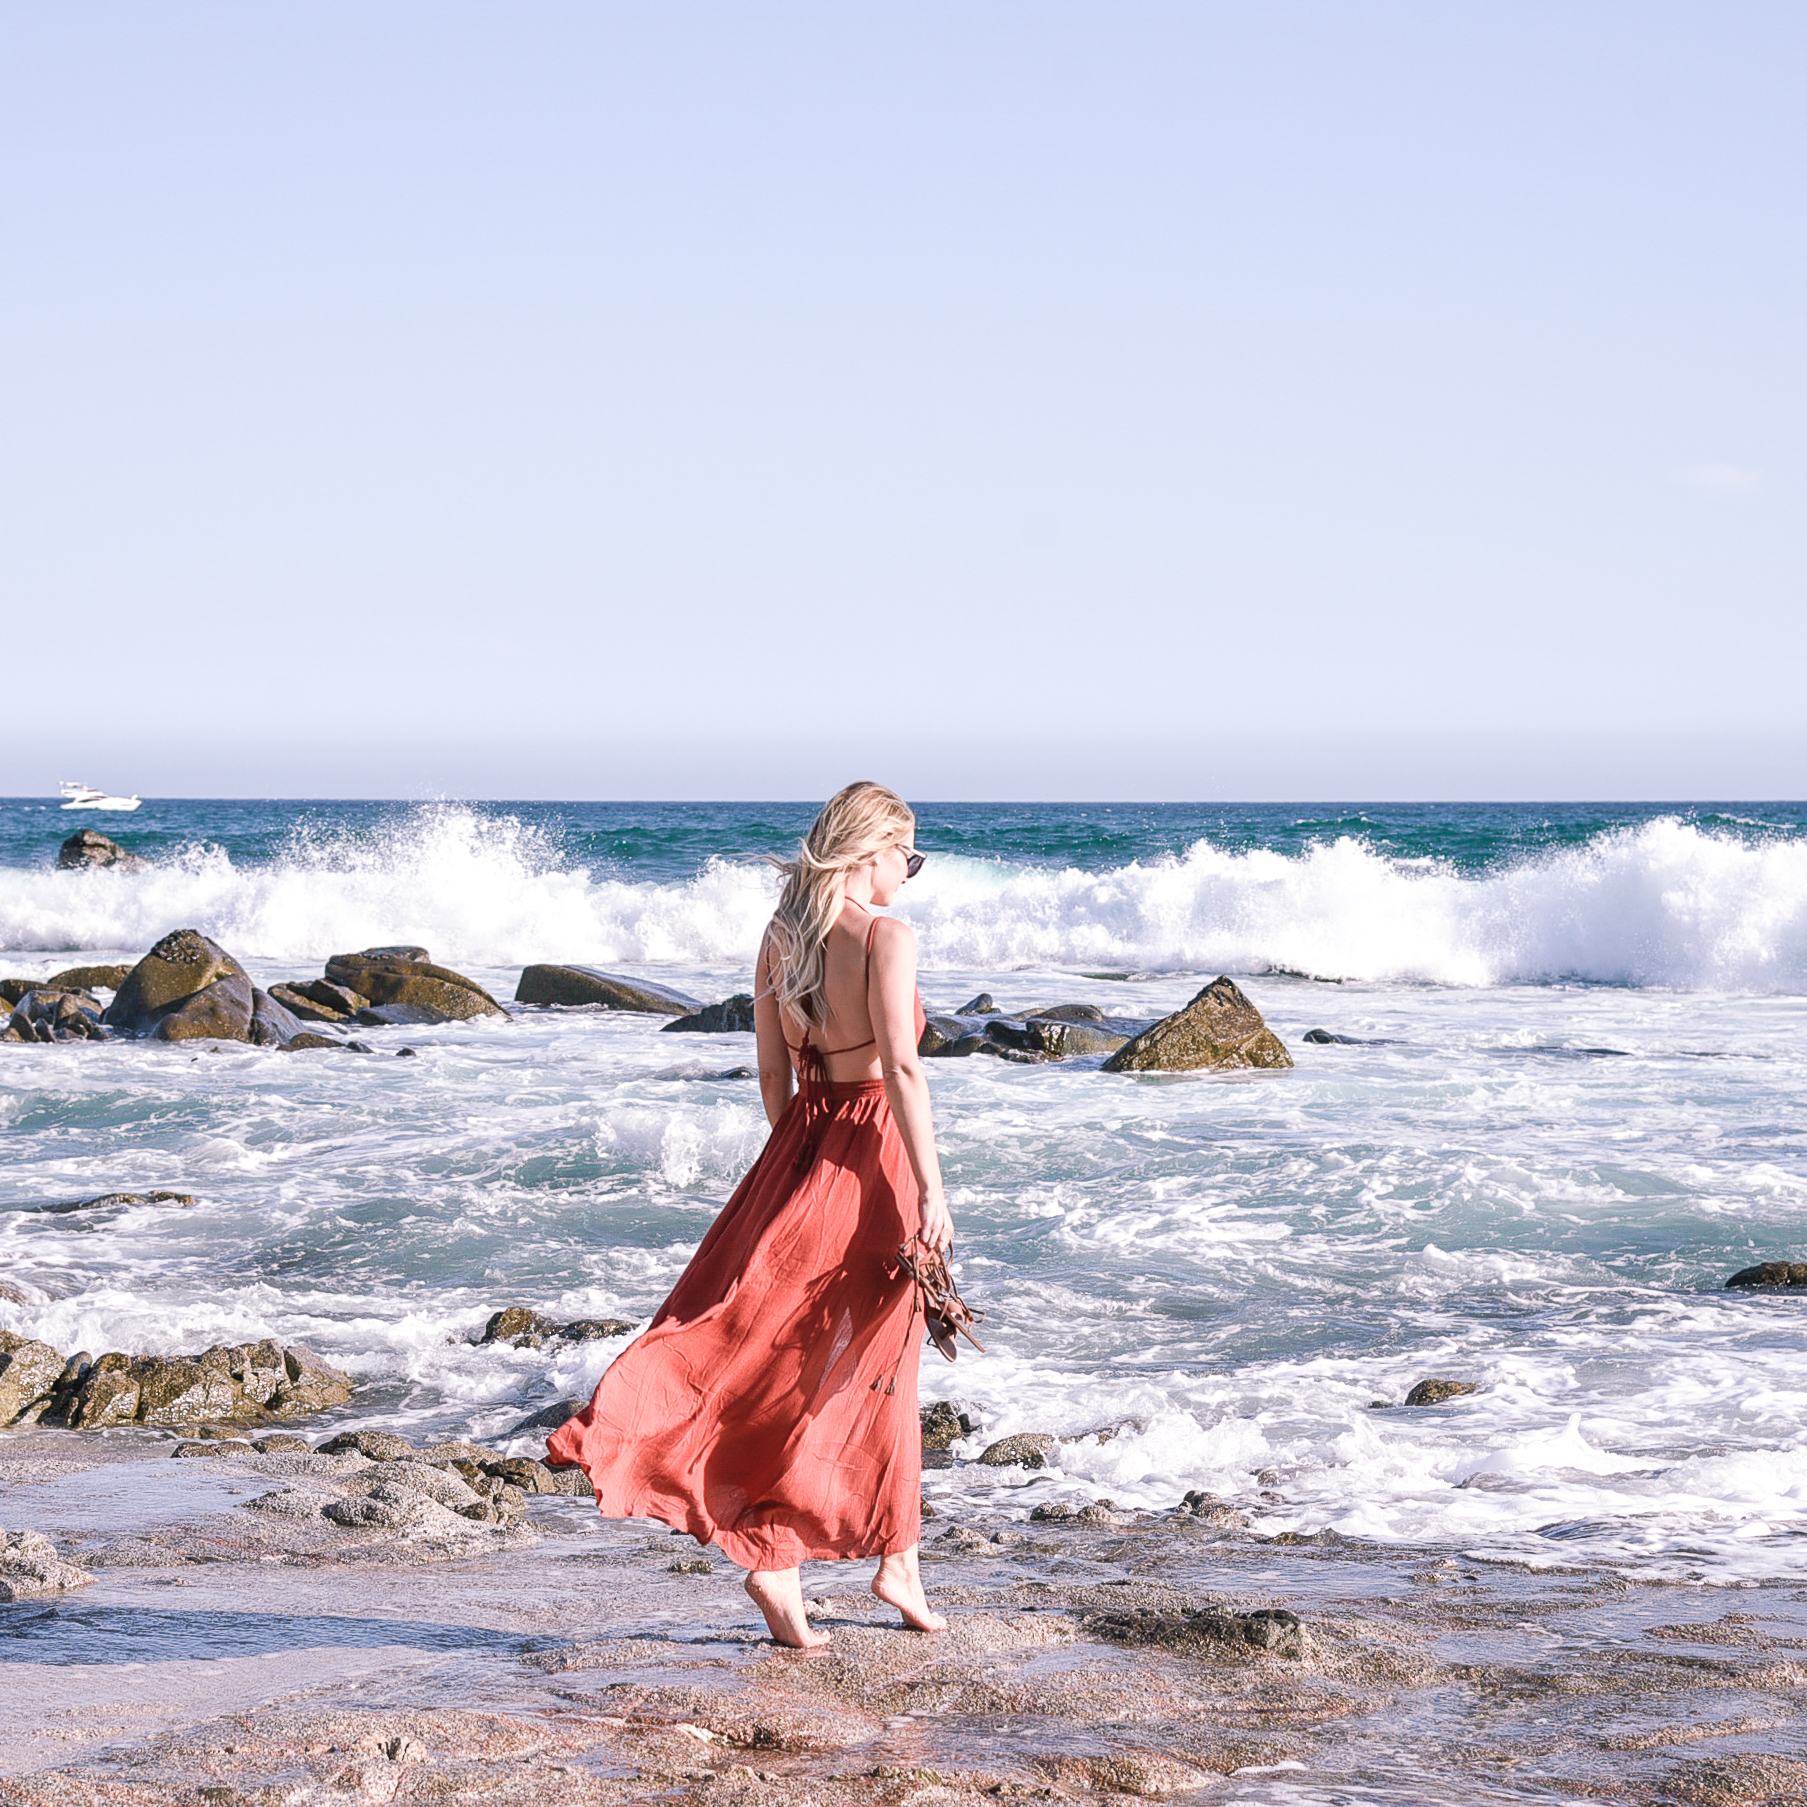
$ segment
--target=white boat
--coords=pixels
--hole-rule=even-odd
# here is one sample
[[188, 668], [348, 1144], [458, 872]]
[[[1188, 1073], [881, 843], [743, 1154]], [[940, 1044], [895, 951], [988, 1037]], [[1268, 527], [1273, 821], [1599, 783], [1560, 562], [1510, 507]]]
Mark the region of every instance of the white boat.
[[65, 810], [100, 810], [131, 811], [139, 808], [141, 800], [137, 795], [126, 797], [113, 796], [85, 783], [64, 780], [60, 785], [60, 791], [65, 800], [60, 807]]

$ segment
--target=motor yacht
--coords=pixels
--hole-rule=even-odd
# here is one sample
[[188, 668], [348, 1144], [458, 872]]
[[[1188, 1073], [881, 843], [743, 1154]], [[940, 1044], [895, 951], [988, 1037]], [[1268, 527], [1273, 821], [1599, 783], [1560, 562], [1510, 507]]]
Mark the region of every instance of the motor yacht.
[[65, 810], [98, 810], [131, 811], [140, 808], [141, 799], [136, 795], [129, 797], [114, 796], [85, 783], [64, 780], [59, 788], [64, 799], [61, 808]]

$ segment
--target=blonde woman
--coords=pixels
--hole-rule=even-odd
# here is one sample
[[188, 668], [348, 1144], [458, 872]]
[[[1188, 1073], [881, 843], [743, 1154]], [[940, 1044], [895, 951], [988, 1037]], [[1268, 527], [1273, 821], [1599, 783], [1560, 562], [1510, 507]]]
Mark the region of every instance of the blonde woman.
[[913, 812], [893, 791], [867, 781], [848, 786], [826, 804], [798, 850], [758, 956], [755, 1012], [761, 1092], [772, 1135], [648, 1329], [607, 1371], [590, 1406], [549, 1438], [549, 1460], [584, 1466], [605, 1516], [651, 1516], [719, 1547], [748, 1573], [746, 1585], [777, 1642], [804, 1649], [829, 1642], [806, 1618], [798, 1567], [803, 1560], [879, 1557], [871, 1590], [916, 1630], [939, 1631], [919, 1576], [920, 1472], [917, 1366], [924, 1325], [897, 1252], [912, 1236], [943, 1252], [953, 1243], [918, 1045], [923, 1025], [912, 930], [877, 913], [919, 868]]

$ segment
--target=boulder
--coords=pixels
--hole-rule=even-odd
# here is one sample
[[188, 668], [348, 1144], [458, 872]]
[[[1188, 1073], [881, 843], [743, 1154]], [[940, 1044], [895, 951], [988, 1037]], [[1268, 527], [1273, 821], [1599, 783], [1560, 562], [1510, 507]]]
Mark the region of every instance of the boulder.
[[0, 1033], [0, 1040], [20, 1042], [49, 1042], [108, 1039], [111, 1032], [103, 1026], [101, 1005], [87, 993], [40, 988], [29, 991], [17, 1002]]
[[92, 867], [107, 868], [123, 872], [134, 872], [147, 869], [150, 863], [141, 856], [130, 852], [104, 835], [92, 829], [82, 829], [71, 835], [60, 846], [57, 865], [62, 869], [76, 869]]
[[328, 1455], [355, 1452], [371, 1461], [382, 1462], [410, 1461], [416, 1457], [417, 1452], [408, 1440], [396, 1433], [378, 1430], [354, 1430], [338, 1434], [319, 1445], [319, 1453]]
[[[301, 1031], [281, 1046], [284, 1053], [322, 1049], [354, 1052], [367, 1054], [375, 1051], [367, 1044], [357, 1040], [345, 1041], [309, 1031]], [[398, 1055], [410, 1055], [415, 1052], [410, 1047], [397, 1050]]]
[[299, 1416], [345, 1402], [351, 1396], [351, 1379], [300, 1348], [284, 1349], [270, 1338], [255, 1344], [216, 1346], [195, 1357], [130, 1356], [113, 1351], [91, 1362], [73, 1360], [62, 1368], [48, 1405], [39, 1409], [44, 1422], [74, 1429], [97, 1429], [129, 1424], [168, 1428], [214, 1423], [259, 1424], [272, 1417]]
[[517, 987], [515, 1002], [572, 1007], [598, 1004], [609, 1010], [676, 1017], [699, 1013], [703, 1008], [701, 1001], [679, 991], [652, 982], [606, 973], [586, 966], [542, 964], [525, 967]]
[[475, 980], [427, 961], [424, 950], [409, 948], [376, 948], [353, 954], [334, 955], [326, 964], [326, 980], [358, 994], [373, 1007], [401, 1006], [434, 1014], [407, 1018], [410, 1022], [457, 1021], [482, 1016], [507, 1014]]
[[0, 1603], [50, 1598], [88, 1584], [94, 1579], [91, 1574], [60, 1558], [49, 1538], [31, 1530], [0, 1531]]
[[0, 979], [0, 999], [8, 1005], [15, 1005], [28, 993], [45, 985], [45, 981], [17, 978]]
[[546, 1407], [512, 1426], [506, 1434], [509, 1438], [535, 1431], [549, 1432], [557, 1429], [587, 1408], [589, 1401], [584, 1399], [567, 1399]]
[[1306, 1032], [1302, 1038], [1304, 1042], [1316, 1045], [1362, 1045], [1361, 1039], [1335, 1033], [1319, 1028], [1315, 1028]]
[[1041, 1020], [1073, 1023], [1104, 1024], [1107, 1020], [1105, 1012], [1097, 1006], [1081, 1003], [1074, 1003], [1047, 1007], [1026, 1012], [1026, 1020]]
[[923, 1450], [935, 1451], [946, 1450], [954, 1442], [970, 1434], [974, 1428], [969, 1416], [959, 1412], [949, 1402], [939, 1401], [920, 1408], [919, 1415]]
[[754, 1000], [751, 994], [737, 994], [721, 1002], [706, 1006], [701, 1010], [666, 1023], [662, 1027], [662, 1032], [727, 1033], [732, 1032], [752, 1033], [755, 1029]]
[[1284, 1046], [1266, 1025], [1259, 1012], [1228, 976], [1221, 976], [1202, 989], [1183, 1009], [1166, 1017], [1119, 1049], [1103, 1066], [1106, 1072], [1176, 1071], [1245, 1068], [1290, 1068], [1293, 1063]]
[[1415, 1384], [1407, 1394], [1404, 1403], [1413, 1407], [1435, 1405], [1448, 1399], [1477, 1393], [1480, 1389], [1479, 1383], [1443, 1378], [1427, 1378]]
[[83, 991], [99, 989], [117, 990], [131, 971], [129, 964], [104, 964], [77, 967], [61, 971], [42, 983], [44, 988]]
[[51, 1404], [52, 1390], [65, 1369], [65, 1360], [51, 1345], [0, 1330], [0, 1425], [34, 1422]]
[[315, 981], [282, 983], [270, 987], [270, 995], [303, 1021], [348, 1022], [371, 1003], [366, 996], [324, 978]]
[[210, 1039], [248, 1040], [254, 1007], [252, 982], [239, 963], [196, 929], [182, 929], [165, 936], [126, 976], [101, 1021], [122, 1033], [162, 1040]]
[[1724, 1284], [1728, 1288], [1780, 1288], [1807, 1289], [1807, 1262], [1771, 1261], [1745, 1268], [1728, 1278]]
[[1001, 1014], [991, 994], [987, 992], [982, 992], [960, 1008], [956, 1014], [964, 1016], [980, 1016]]
[[370, 1027], [432, 1026], [449, 1019], [430, 1007], [401, 1003], [367, 1007], [358, 1012], [355, 1020], [360, 1025]]
[[304, 1032], [301, 1020], [264, 990], [253, 988], [253, 1010], [248, 1039], [256, 1045], [282, 1047]]
[[1047, 1433], [1025, 1432], [1007, 1437], [991, 1444], [978, 1457], [979, 1464], [990, 1466], [1020, 1466], [1033, 1469], [1044, 1467], [1047, 1454], [1055, 1448], [1057, 1438]]
[[980, 1053], [1020, 1063], [1039, 1063], [1114, 1052], [1129, 1042], [1129, 1033], [1111, 1026], [1101, 1013], [1099, 1022], [1042, 1016], [1021, 1019], [1002, 1016], [940, 1015], [928, 1018], [917, 1049], [924, 1057], [961, 1058]]

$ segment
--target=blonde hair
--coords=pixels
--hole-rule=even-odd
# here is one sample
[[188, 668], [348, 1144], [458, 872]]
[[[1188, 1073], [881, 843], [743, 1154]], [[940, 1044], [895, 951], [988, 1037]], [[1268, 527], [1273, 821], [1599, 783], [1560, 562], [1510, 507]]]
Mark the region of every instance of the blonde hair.
[[826, 937], [843, 910], [849, 872], [884, 850], [914, 835], [915, 814], [898, 794], [872, 781], [858, 781], [843, 788], [824, 805], [792, 861], [772, 860], [787, 877], [768, 931], [775, 994], [781, 1008], [808, 1025], [820, 1026], [826, 1014], [824, 995]]

